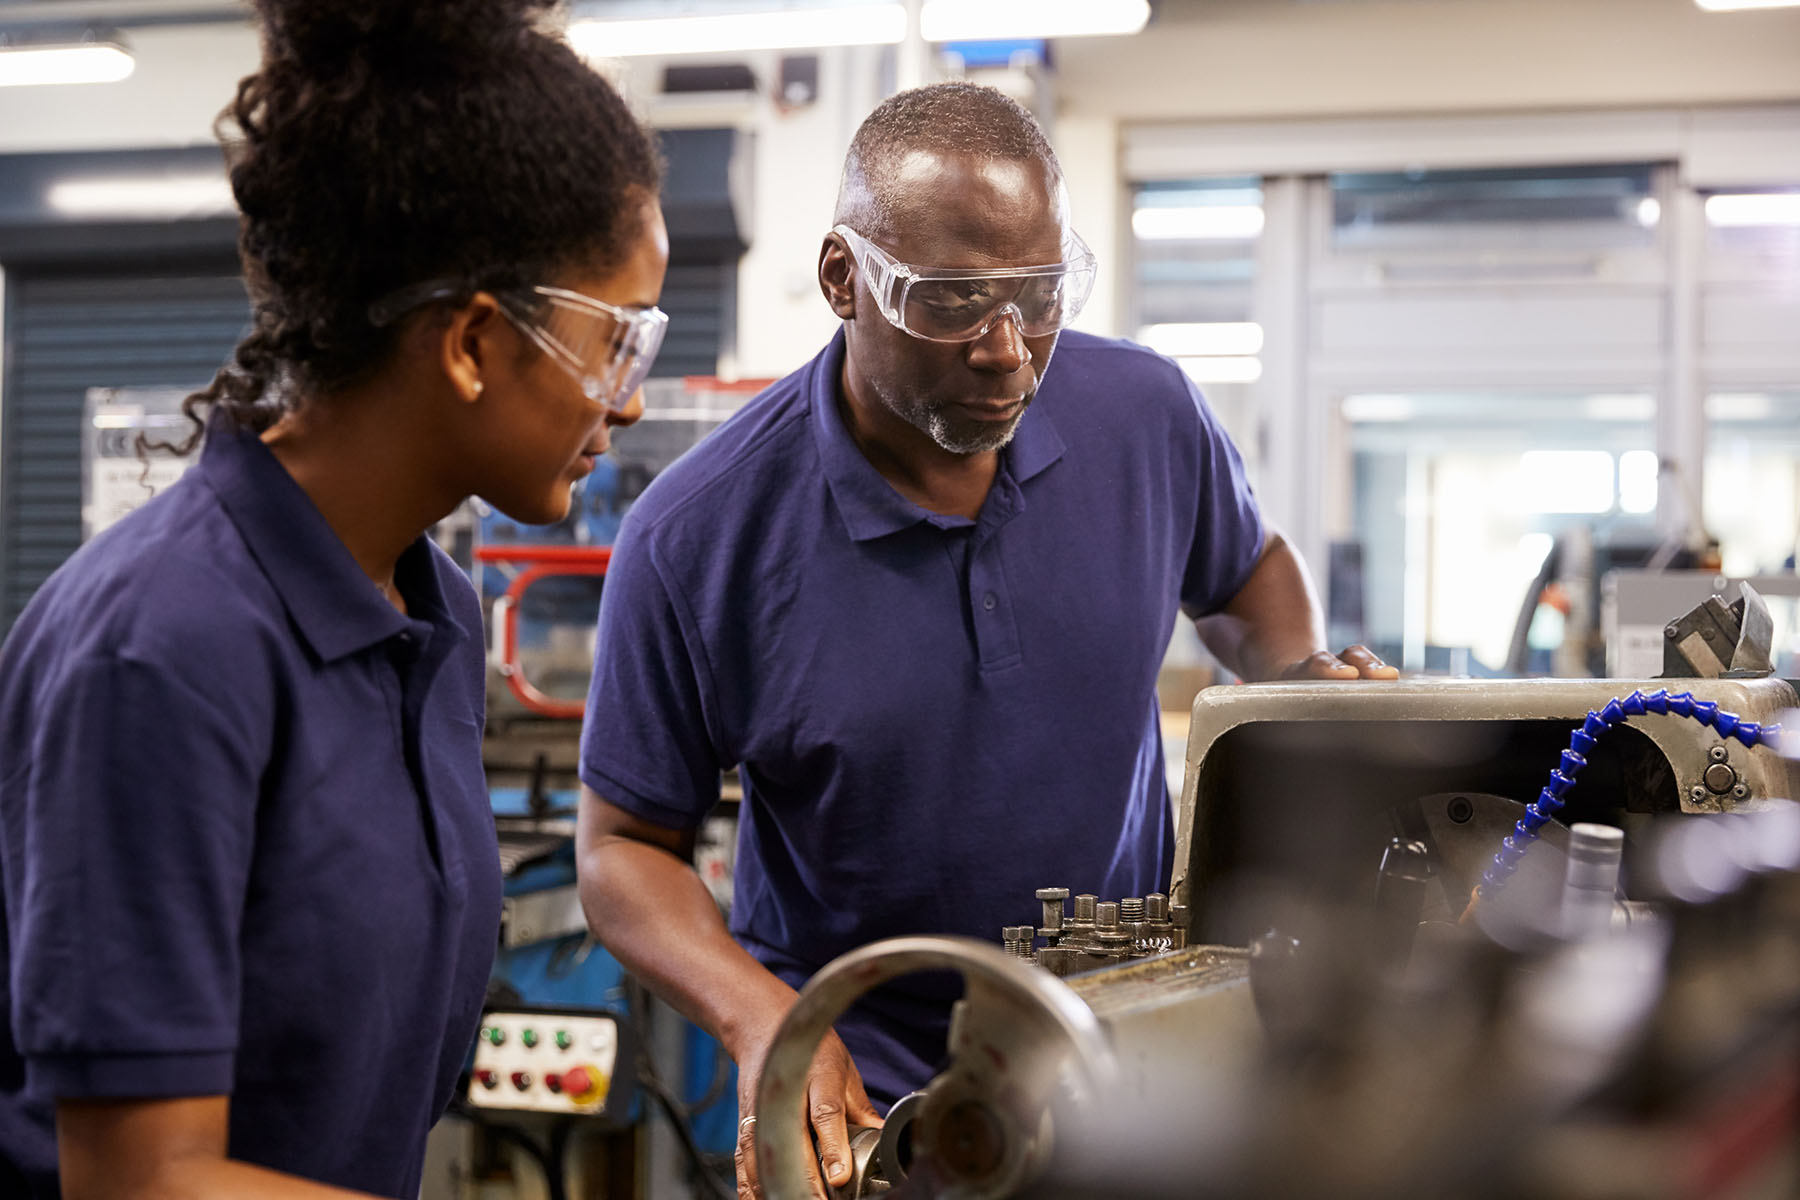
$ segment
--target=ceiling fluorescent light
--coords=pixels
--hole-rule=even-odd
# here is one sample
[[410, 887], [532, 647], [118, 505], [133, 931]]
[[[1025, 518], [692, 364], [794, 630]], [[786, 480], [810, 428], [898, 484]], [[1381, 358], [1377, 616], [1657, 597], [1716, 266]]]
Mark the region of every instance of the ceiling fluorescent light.
[[1771, 420], [1775, 415], [1775, 405], [1771, 396], [1760, 393], [1713, 393], [1707, 397], [1705, 407], [1707, 418], [1714, 421], [1737, 422], [1757, 422]]
[[1342, 401], [1341, 410], [1344, 419], [1352, 423], [1376, 423], [1405, 422], [1414, 419], [1417, 414], [1417, 405], [1411, 396], [1400, 394], [1360, 394], [1348, 396]]
[[1793, 7], [1800, 7], [1800, 0], [1696, 0], [1698, 7], [1709, 12], [1738, 11], [1756, 9], [1767, 9]]
[[1259, 205], [1215, 205], [1188, 207], [1148, 207], [1135, 209], [1132, 220], [1133, 230], [1137, 237], [1146, 240], [1222, 240], [1254, 238], [1260, 234], [1264, 223], [1263, 211]]
[[1194, 383], [1245, 383], [1258, 381], [1263, 373], [1260, 358], [1247, 356], [1213, 357], [1182, 357], [1175, 360]]
[[1747, 193], [1743, 194], [1714, 194], [1705, 200], [1705, 215], [1709, 224], [1718, 227], [1800, 225], [1800, 193]]
[[119, 42], [109, 39], [56, 44], [43, 42], [30, 42], [10, 44], [0, 41], [0, 87], [103, 83], [121, 81], [133, 73], [134, 61], [128, 50]]
[[1144, 29], [1150, 14], [1149, 0], [926, 0], [921, 11], [921, 30], [924, 40], [935, 43], [970, 41], [1041, 39], [1134, 34]]
[[907, 30], [907, 10], [898, 2], [744, 13], [725, 13], [666, 18], [576, 21], [568, 27], [569, 41], [584, 58], [697, 55], [707, 53], [856, 45], [899, 44]]
[[64, 181], [51, 185], [45, 200], [52, 210], [72, 217], [164, 219], [219, 217], [237, 211], [229, 181], [220, 175], [201, 175]]
[[1139, 341], [1160, 353], [1173, 357], [1216, 355], [1235, 356], [1252, 356], [1261, 352], [1263, 345], [1263, 331], [1261, 325], [1253, 322], [1157, 323], [1140, 330]]

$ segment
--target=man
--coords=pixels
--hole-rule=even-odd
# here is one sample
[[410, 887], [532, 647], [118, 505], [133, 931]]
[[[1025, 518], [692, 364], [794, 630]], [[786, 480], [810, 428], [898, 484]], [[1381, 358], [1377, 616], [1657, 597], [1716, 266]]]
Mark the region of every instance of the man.
[[[1260, 518], [1234, 448], [1176, 365], [1135, 345], [1062, 332], [1092, 285], [1093, 258], [1069, 227], [1060, 168], [1039, 127], [1023, 109], [993, 90], [955, 82], [902, 93], [880, 106], [857, 132], [817, 276], [843, 330], [815, 360], [762, 395], [652, 484], [624, 522], [607, 583], [582, 753], [581, 877], [591, 928], [626, 966], [722, 1042], [739, 1065], [741, 1111], [749, 1114], [765, 1052], [799, 985], [835, 955], [884, 936], [931, 931], [994, 939], [1001, 925], [1031, 920], [1034, 888], [1054, 883], [1111, 897], [1166, 889], [1173, 851], [1154, 683], [1179, 608], [1199, 619], [1211, 649], [1245, 678], [1394, 676], [1360, 646], [1337, 659], [1324, 649], [1319, 610], [1297, 556]], [[815, 1062], [808, 1103], [830, 1182], [849, 1178], [845, 1122], [878, 1123], [863, 1087], [885, 1104], [927, 1081], [941, 1056], [950, 999], [935, 980], [901, 981], [845, 1016]], [[746, 788], [731, 935], [685, 862], [722, 770], [736, 763]], [[751, 1189], [748, 1125], [739, 1137], [740, 1188]]]

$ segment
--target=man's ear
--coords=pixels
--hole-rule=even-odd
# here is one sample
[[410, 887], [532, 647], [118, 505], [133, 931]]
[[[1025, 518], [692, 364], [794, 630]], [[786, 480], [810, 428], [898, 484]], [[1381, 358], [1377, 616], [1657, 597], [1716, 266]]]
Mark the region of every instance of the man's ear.
[[495, 340], [505, 322], [497, 300], [490, 293], [478, 291], [464, 304], [452, 310], [449, 319], [438, 332], [437, 357], [445, 376], [460, 399], [470, 403], [479, 398], [485, 386], [484, 372], [500, 361], [499, 348]]
[[835, 314], [844, 321], [855, 317], [856, 283], [857, 267], [842, 238], [835, 234], [828, 234], [822, 244], [818, 267], [818, 278], [821, 291]]

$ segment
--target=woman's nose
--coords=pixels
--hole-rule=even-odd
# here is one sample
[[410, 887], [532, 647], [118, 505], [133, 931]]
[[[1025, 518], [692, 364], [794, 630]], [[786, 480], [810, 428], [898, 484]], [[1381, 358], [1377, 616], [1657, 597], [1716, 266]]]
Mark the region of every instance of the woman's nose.
[[643, 391], [640, 386], [627, 400], [623, 405], [608, 411], [606, 418], [606, 425], [622, 427], [634, 424], [641, 418], [644, 412], [644, 400]]

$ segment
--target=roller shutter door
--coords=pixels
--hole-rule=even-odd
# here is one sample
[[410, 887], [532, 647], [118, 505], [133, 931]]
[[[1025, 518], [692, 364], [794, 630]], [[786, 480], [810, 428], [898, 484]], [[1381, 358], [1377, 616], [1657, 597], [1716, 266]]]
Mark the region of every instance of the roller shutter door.
[[671, 245], [671, 258], [659, 305], [671, 317], [665, 341], [651, 374], [663, 378], [697, 375], [710, 376], [717, 373], [718, 360], [735, 320], [732, 312], [737, 280], [736, 257], [709, 259], [684, 255], [682, 246]]
[[86, 392], [91, 387], [169, 386], [196, 388], [206, 385], [246, 330], [249, 309], [242, 283], [235, 275], [165, 272], [124, 275], [17, 270], [8, 274], [3, 409], [0, 413], [0, 633], [9, 628], [37, 588], [79, 545], [81, 534], [81, 425]]
[[[205, 386], [247, 329], [248, 303], [237, 275], [166, 272], [105, 275], [18, 271], [8, 273], [3, 409], [0, 413], [0, 633], [7, 629], [43, 581], [79, 546], [81, 532], [81, 419], [89, 387]], [[671, 316], [670, 330], [654, 372], [659, 376], [712, 375], [729, 331], [736, 280], [736, 262], [687, 258], [677, 250], [678, 261], [670, 266], [661, 303]]]

